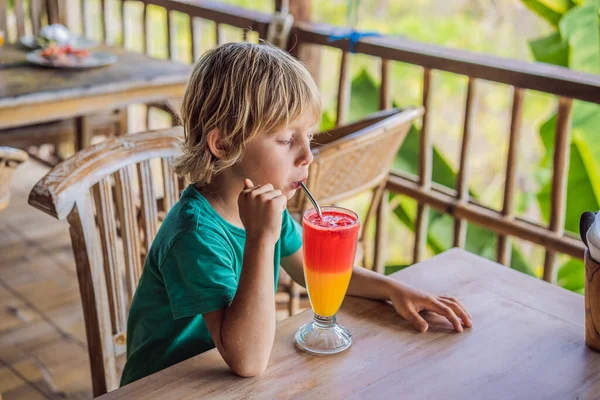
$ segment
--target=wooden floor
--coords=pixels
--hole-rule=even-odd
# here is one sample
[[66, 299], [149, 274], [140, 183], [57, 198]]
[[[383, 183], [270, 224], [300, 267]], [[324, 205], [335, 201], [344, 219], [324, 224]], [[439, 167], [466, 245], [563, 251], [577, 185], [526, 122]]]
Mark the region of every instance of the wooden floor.
[[[17, 169], [11, 188], [11, 200], [8, 207], [0, 213], [0, 399], [92, 399], [91, 383], [84, 324], [73, 255], [66, 221], [59, 221], [30, 206], [27, 201], [30, 190], [49, 169], [31, 158]], [[278, 320], [287, 317], [284, 304], [278, 304]], [[301, 308], [309, 307], [308, 302], [304, 300]]]

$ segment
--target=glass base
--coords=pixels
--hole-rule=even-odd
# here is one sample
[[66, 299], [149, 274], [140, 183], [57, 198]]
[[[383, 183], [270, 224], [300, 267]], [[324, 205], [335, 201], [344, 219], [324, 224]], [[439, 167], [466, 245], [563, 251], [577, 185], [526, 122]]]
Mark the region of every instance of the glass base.
[[315, 314], [314, 321], [304, 325], [298, 330], [295, 336], [295, 342], [300, 349], [313, 354], [323, 355], [327, 355], [339, 353], [349, 348], [352, 342], [351, 334], [347, 329], [342, 326], [337, 324], [335, 315], [332, 317], [322, 317]]

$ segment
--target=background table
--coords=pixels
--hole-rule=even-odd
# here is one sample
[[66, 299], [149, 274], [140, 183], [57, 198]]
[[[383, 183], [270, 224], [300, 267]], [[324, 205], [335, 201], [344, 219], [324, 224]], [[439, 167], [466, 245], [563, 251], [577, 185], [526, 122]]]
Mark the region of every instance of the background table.
[[600, 354], [587, 349], [584, 340], [584, 308], [582, 296], [512, 270], [459, 249], [454, 249], [394, 274], [393, 278], [439, 294], [445, 293], [459, 297], [468, 308], [474, 320], [473, 328], [456, 334], [448, 322], [435, 315], [426, 315], [431, 324], [428, 333], [418, 333], [387, 304], [347, 296], [337, 320], [353, 333], [353, 343], [349, 350], [336, 356], [322, 357], [308, 355], [294, 348], [293, 337], [298, 327], [313, 318], [309, 311], [279, 322], [268, 371], [263, 376], [247, 379], [239, 378], [230, 373], [216, 350], [212, 350], [121, 388], [102, 397], [106, 399], [135, 398], [221, 398], [226, 399], [249, 398], [280, 399], [284, 398], [361, 399], [545, 399], [600, 398]]
[[26, 61], [26, 51], [14, 45], [6, 45], [0, 48], [0, 129], [3, 129], [90, 114], [99, 111], [122, 107], [134, 103], [144, 103], [159, 102], [174, 98], [182, 98], [191, 70], [191, 66], [170, 61], [156, 59], [140, 54], [116, 48], [100, 46], [92, 51], [102, 51], [114, 53], [118, 58], [117, 62], [109, 66], [83, 70], [56, 69], [38, 66]]

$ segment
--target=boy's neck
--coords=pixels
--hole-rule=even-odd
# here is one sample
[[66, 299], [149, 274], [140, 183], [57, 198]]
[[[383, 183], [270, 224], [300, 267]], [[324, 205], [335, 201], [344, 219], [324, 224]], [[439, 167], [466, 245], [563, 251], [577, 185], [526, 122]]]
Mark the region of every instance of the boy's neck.
[[218, 175], [210, 184], [200, 187], [196, 186], [200, 192], [218, 214], [230, 223], [243, 229], [244, 228], [239, 215], [238, 198], [243, 188], [243, 183], [235, 184], [231, 177], [225, 177], [226, 173]]

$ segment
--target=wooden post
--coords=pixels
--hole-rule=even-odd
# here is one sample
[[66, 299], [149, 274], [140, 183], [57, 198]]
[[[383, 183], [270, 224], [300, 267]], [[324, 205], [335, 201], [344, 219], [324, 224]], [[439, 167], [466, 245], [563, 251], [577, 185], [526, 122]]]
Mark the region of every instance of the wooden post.
[[[512, 113], [511, 112], [511, 119], [509, 146], [507, 158], [507, 164], [503, 205], [502, 214], [508, 218], [513, 218], [515, 185], [516, 181], [516, 166], [518, 159], [517, 155], [522, 115], [523, 89], [514, 86]], [[511, 262], [511, 240], [509, 236], [499, 234], [497, 244], [497, 261], [506, 266], [510, 266]]]
[[[306, 45], [301, 45], [297, 53], [298, 59], [304, 62], [316, 83], [319, 85], [320, 79], [320, 46]], [[311, 10], [311, 0], [288, 0], [289, 4], [289, 12], [294, 18], [294, 24], [310, 20]], [[275, 7], [276, 11], [280, 11], [282, 6], [283, 0], [275, 0]], [[289, 45], [292, 46], [298, 46], [297, 41], [292, 32]]]
[[[469, 172], [469, 144], [471, 139], [473, 127], [473, 120], [475, 113], [474, 109], [475, 97], [475, 78], [469, 77], [466, 102], [464, 126], [461, 151], [459, 172], [457, 178], [457, 201], [463, 203], [467, 203], [469, 196], [469, 186], [468, 182]], [[464, 248], [466, 243], [466, 238], [467, 230], [466, 221], [460, 218], [456, 218], [454, 226], [454, 246]]]
[[[570, 154], [571, 133], [572, 99], [570, 98], [561, 97], [559, 101], [559, 105], [556, 123], [556, 132], [554, 146], [554, 156], [553, 167], [552, 190], [549, 230], [559, 236], [563, 236], [566, 207], [566, 195]], [[556, 277], [555, 274], [557, 259], [557, 255], [555, 251], [547, 249], [545, 258], [543, 279], [549, 282], [554, 282]]]
[[[432, 137], [430, 133], [430, 111], [431, 103], [430, 99], [432, 80], [432, 70], [425, 67], [423, 81], [423, 106], [425, 110], [423, 117], [423, 123], [420, 136], [419, 155], [419, 183], [423, 190], [428, 191], [431, 189], [432, 181], [432, 168], [433, 150]], [[415, 223], [415, 242], [413, 252], [413, 262], [416, 263], [422, 261], [426, 249], [429, 218], [429, 205], [419, 202], [417, 210], [417, 217]]]

